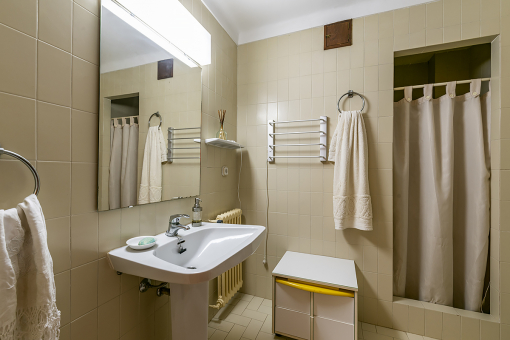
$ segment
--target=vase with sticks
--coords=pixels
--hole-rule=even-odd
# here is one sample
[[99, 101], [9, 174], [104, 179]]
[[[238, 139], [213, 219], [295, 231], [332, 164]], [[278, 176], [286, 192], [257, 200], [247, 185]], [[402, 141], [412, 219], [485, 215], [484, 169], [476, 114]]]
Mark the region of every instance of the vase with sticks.
[[227, 134], [224, 130], [224, 126], [223, 128], [226, 111], [227, 110], [218, 110], [219, 119], [220, 123], [220, 128], [215, 137], [224, 140], [228, 139], [227, 138]]

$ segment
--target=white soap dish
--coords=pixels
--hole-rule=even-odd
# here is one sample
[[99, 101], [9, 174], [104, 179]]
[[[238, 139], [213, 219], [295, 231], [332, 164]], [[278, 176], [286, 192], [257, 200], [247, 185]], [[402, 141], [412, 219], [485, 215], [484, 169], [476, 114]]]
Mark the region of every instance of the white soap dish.
[[[147, 249], [156, 245], [156, 238], [152, 236], [139, 236], [130, 239], [126, 241], [126, 244], [131, 248], [137, 250]], [[148, 244], [140, 245], [139, 244], [140, 241], [145, 238], [153, 238], [154, 240], [154, 242]]]

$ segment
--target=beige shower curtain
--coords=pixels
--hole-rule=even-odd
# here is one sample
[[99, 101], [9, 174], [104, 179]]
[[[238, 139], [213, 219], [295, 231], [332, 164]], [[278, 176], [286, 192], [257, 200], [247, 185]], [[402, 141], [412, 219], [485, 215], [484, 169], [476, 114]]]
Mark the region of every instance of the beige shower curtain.
[[394, 104], [394, 179], [394, 295], [476, 311], [480, 309], [488, 252], [490, 194], [489, 189], [490, 163], [489, 143], [490, 131], [490, 92], [480, 97], [481, 80], [472, 80], [470, 92], [461, 96], [455, 96], [455, 82], [447, 83], [446, 95], [432, 100], [432, 84], [425, 85], [423, 97], [412, 102], [412, 87], [405, 88], [405, 98]]
[[136, 205], [137, 199], [137, 173], [138, 151], [139, 128], [138, 124], [134, 123], [134, 119], [130, 117], [130, 122], [126, 124], [126, 118], [122, 118], [122, 125], [118, 124], [117, 119], [112, 119], [111, 132], [110, 174], [109, 179], [109, 208], [114, 209]]

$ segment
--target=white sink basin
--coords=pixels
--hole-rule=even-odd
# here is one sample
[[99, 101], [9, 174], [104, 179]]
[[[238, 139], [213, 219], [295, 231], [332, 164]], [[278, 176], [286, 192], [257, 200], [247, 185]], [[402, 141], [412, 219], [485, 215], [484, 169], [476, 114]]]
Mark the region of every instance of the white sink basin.
[[262, 239], [265, 227], [261, 226], [205, 223], [202, 227], [179, 231], [179, 236], [186, 241], [181, 245], [188, 250], [181, 254], [177, 252], [178, 246], [176, 237], [168, 237], [163, 233], [156, 236], [157, 246], [144, 250], [134, 250], [126, 246], [111, 251], [107, 254], [115, 270], [120, 272], [170, 283], [187, 284], [195, 284], [211, 280], [243, 261], [255, 252]]

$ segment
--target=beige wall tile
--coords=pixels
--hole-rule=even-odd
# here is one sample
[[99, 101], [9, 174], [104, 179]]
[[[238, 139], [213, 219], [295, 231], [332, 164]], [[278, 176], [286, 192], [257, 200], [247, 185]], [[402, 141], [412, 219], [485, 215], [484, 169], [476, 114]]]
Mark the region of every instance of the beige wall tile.
[[421, 30], [410, 34], [409, 39], [409, 46], [412, 48], [417, 48], [422, 47], [426, 45], [426, 32], [425, 30]]
[[408, 311], [408, 306], [403, 304], [393, 303], [393, 325], [394, 329], [406, 332], [408, 331], [408, 322], [409, 318]]
[[409, 306], [409, 332], [414, 334], [423, 335], [425, 334], [425, 312], [423, 308], [421, 308], [413, 306]]
[[453, 26], [448, 26], [444, 28], [444, 43], [446, 43], [460, 40], [461, 34], [461, 26], [459, 25], [455, 25]]
[[98, 340], [118, 339], [120, 332], [120, 299], [121, 298], [117, 297], [113, 299], [102, 305], [98, 309]]
[[37, 170], [43, 185], [39, 194], [38, 198], [41, 203], [44, 212], [45, 218], [49, 219], [59, 217], [70, 215], [70, 206], [71, 168], [69, 163], [51, 162], [37, 162]]
[[[97, 164], [89, 163], [73, 163], [72, 166], [72, 203], [71, 210], [72, 214], [80, 214], [97, 210], [97, 188], [95, 184], [97, 181]], [[90, 183], [94, 183], [94, 185], [90, 185]]]
[[394, 35], [396, 36], [401, 35], [405, 35], [409, 33], [409, 8], [404, 8], [402, 9], [398, 9], [394, 11], [393, 10], [394, 16]]
[[72, 162], [84, 162], [97, 163], [98, 138], [98, 115], [76, 110], [72, 110], [72, 127], [71, 131], [72, 139]]
[[427, 29], [431, 29], [444, 27], [443, 26], [443, 7], [444, 5], [442, 0], [438, 1], [437, 1], [426, 4], [426, 25]]
[[137, 287], [122, 294], [120, 298], [120, 332], [121, 336], [125, 334], [136, 326], [138, 315], [139, 302], [138, 295], [139, 293]]
[[71, 323], [71, 339], [76, 340], [88, 340], [97, 339], [98, 333], [98, 324], [97, 326], [98, 316], [97, 309], [90, 312], [76, 320]]
[[98, 113], [98, 66], [74, 57], [73, 60], [72, 95], [72, 107], [76, 109], [92, 113]]
[[389, 11], [387, 12], [379, 13], [379, 26], [378, 31], [379, 29], [379, 39], [389, 38], [393, 37], [394, 33], [393, 32], [393, 11]]
[[416, 5], [418, 6], [414, 6], [410, 7], [409, 18], [410, 28], [410, 32], [411, 34], [424, 30], [426, 26], [426, 5]]
[[46, 225], [48, 236], [48, 247], [53, 260], [53, 272], [57, 274], [71, 268], [70, 243], [71, 239], [70, 234], [70, 221], [69, 217], [63, 217], [61, 218], [51, 219], [46, 221]]
[[480, 37], [480, 24], [479, 20], [474, 22], [464, 23], [461, 26], [461, 32], [462, 40], [471, 39], [475, 38]]
[[116, 271], [111, 269], [107, 259], [103, 258], [98, 261], [98, 304], [101, 305], [112, 299], [117, 297], [120, 295], [121, 281], [121, 275], [118, 275]]
[[462, 23], [466, 23], [470, 22], [479, 21], [480, 19], [480, 0], [463, 0], [462, 3], [461, 9], [462, 17]]
[[478, 319], [470, 318], [462, 316], [461, 324], [461, 328], [462, 332], [461, 337], [464, 340], [464, 339], [469, 340], [479, 340], [480, 338], [480, 320]]
[[72, 56], [61, 50], [40, 41], [38, 43], [38, 58], [37, 87], [37, 98], [40, 100], [64, 106], [70, 106], [71, 102], [71, 61]]
[[442, 313], [438, 311], [425, 309], [425, 336], [437, 339], [441, 339], [443, 327], [442, 322]]
[[98, 256], [98, 214], [96, 212], [80, 215], [71, 216], [71, 262], [73, 268], [87, 263], [96, 260]]
[[2, 147], [13, 152], [21, 154], [27, 159], [32, 160], [36, 158], [35, 128], [36, 124], [35, 113], [35, 101], [28, 99], [3, 93], [0, 93], [0, 118], [2, 122], [0, 125], [0, 131]]
[[71, 52], [72, 40], [72, 10], [73, 0], [40, 0], [38, 3], [39, 16], [38, 17], [38, 38], [47, 43], [62, 49], [68, 52]]
[[37, 0], [5, 0], [0, 3], [0, 23], [4, 24], [29, 35], [35, 37], [37, 29]]
[[74, 320], [97, 307], [97, 286], [98, 264], [96, 261], [84, 265], [71, 270], [71, 320]]
[[461, 23], [461, 0], [443, 0], [444, 2], [444, 27], [458, 25]]
[[85, 60], [94, 64], [99, 65], [99, 42], [97, 38], [99, 35], [99, 18], [79, 5], [74, 4], [73, 11], [73, 54]]
[[428, 29], [426, 32], [426, 44], [427, 46], [432, 45], [437, 45], [442, 43], [443, 41], [443, 30], [442, 28], [438, 28], [436, 29]]
[[71, 161], [71, 111], [69, 108], [41, 102], [37, 102], [37, 156], [38, 160], [47, 161]]
[[455, 315], [447, 313], [443, 313], [443, 327], [442, 340], [461, 340], [461, 318], [459, 315]]
[[388, 301], [378, 300], [378, 318], [377, 325], [389, 328], [393, 328], [392, 318], [393, 320], [392, 309], [392, 302]]
[[489, 321], [481, 320], [481, 327], [480, 338], [483, 339], [499, 339], [500, 335], [500, 328], [498, 323]]
[[[97, 16], [99, 16], [100, 12], [100, 1], [96, 0], [76, 0], [75, 3], [76, 3], [83, 7], [92, 13]], [[189, 8], [190, 11], [191, 13], [191, 9]]]
[[10, 48], [3, 48], [0, 54], [0, 91], [23, 96], [31, 98], [35, 98], [36, 79], [36, 40], [32, 38], [3, 25], [0, 25], [0, 46], [10, 46]]
[[71, 321], [70, 316], [70, 294], [71, 286], [70, 275], [70, 271], [66, 271], [56, 275], [55, 274], [56, 298], [57, 307], [61, 314], [60, 325], [62, 326], [67, 324]]
[[379, 39], [379, 14], [376, 14], [365, 17], [364, 24], [364, 34], [365, 34], [364, 38], [365, 42]]

